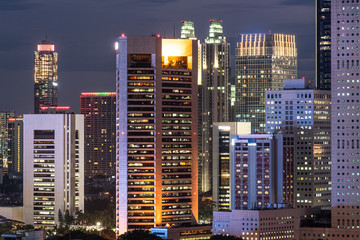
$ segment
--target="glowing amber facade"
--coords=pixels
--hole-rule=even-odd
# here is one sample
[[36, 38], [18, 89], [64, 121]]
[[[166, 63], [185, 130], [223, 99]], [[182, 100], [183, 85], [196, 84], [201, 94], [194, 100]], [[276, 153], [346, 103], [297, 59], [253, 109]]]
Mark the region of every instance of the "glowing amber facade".
[[236, 55], [235, 71], [236, 97], [236, 121], [245, 122], [251, 122], [252, 126], [252, 132], [265, 132], [265, 90], [279, 90], [283, 89], [285, 79], [295, 79], [297, 76], [297, 50], [294, 35], [278, 34], [269, 34], [240, 34], [240, 40], [237, 44], [235, 55]]
[[55, 51], [55, 46], [45, 39], [42, 43], [37, 46], [37, 51], [34, 51], [34, 113], [39, 113], [41, 107], [46, 106], [58, 106], [58, 92], [57, 88], [58, 72], [58, 55]]
[[198, 44], [196, 40], [184, 39], [163, 39], [159, 37], [130, 37], [122, 36], [117, 39], [116, 49], [117, 69], [117, 193], [117, 235], [132, 229], [146, 229], [167, 224], [193, 223], [197, 221], [198, 195], [198, 170], [197, 166], [198, 158], [198, 150], [197, 125], [198, 115], [197, 108]]

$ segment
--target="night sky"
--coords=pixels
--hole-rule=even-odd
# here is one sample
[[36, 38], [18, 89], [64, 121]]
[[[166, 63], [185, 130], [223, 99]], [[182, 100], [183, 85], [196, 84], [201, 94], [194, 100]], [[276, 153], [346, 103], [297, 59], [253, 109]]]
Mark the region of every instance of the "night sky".
[[209, 19], [217, 18], [223, 20], [224, 33], [231, 45], [231, 51], [233, 56], [238, 33], [265, 33], [269, 32], [295, 34], [297, 38], [299, 77], [314, 78], [315, 58], [315, 0], [0, 0], [0, 110], [15, 110], [17, 114], [33, 112], [33, 53], [37, 44], [47, 35], [49, 40], [55, 43], [59, 58], [59, 105], [70, 105], [74, 112], [79, 112], [79, 97], [81, 91], [115, 91], [115, 66], [114, 43], [116, 37], [122, 33], [129, 35], [150, 35], [155, 32], [171, 39], [174, 35], [174, 24], [177, 38], [180, 36], [180, 20], [191, 20], [195, 22], [195, 34], [203, 42], [208, 33]]

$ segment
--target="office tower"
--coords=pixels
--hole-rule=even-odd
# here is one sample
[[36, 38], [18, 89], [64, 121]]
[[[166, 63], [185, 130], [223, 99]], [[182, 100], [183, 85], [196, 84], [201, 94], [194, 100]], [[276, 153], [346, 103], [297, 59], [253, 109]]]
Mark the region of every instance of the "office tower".
[[251, 134], [251, 123], [229, 122], [213, 122], [213, 145], [212, 152], [213, 160], [212, 183], [213, 181], [212, 190], [213, 200], [216, 204], [215, 209], [221, 211], [230, 209], [230, 143], [231, 135], [240, 135]]
[[80, 98], [80, 112], [84, 115], [85, 135], [84, 143], [85, 145], [84, 149], [85, 163], [85, 176], [90, 178], [97, 175], [108, 176], [116, 176], [116, 152], [115, 148], [116, 144], [116, 92], [82, 92]]
[[265, 132], [265, 90], [279, 90], [283, 89], [284, 79], [295, 79], [297, 76], [297, 50], [294, 35], [280, 34], [270, 34], [241, 34], [238, 41], [235, 54], [236, 59], [235, 66], [236, 101], [235, 105], [236, 109], [236, 121], [245, 122], [251, 122], [252, 130], [253, 133], [261, 133]]
[[23, 118], [17, 117], [19, 118], [10, 118], [8, 121], [8, 169], [9, 175], [11, 175], [18, 178], [22, 177], [23, 167]]
[[282, 203], [283, 194], [282, 193], [282, 137], [281, 135], [259, 134], [252, 134], [248, 135], [231, 135], [231, 193], [231, 209], [241, 210], [260, 209], [266, 208], [270, 204], [275, 204]]
[[331, 0], [316, 0], [316, 62], [316, 89], [325, 90], [331, 90]]
[[7, 173], [8, 163], [8, 125], [9, 119], [14, 117], [15, 113], [14, 111], [0, 111], [0, 168], [2, 169], [3, 173]]
[[196, 39], [195, 34], [194, 22], [190, 21], [181, 20], [181, 39]]
[[283, 146], [283, 175], [284, 183], [283, 187], [284, 197], [284, 202], [292, 205], [298, 208], [321, 207], [330, 207], [331, 185], [331, 146], [330, 139], [331, 133], [330, 129], [331, 125], [330, 116], [331, 111], [330, 96], [330, 91], [326, 90], [315, 90], [307, 88], [304, 79], [299, 79], [293, 80], [285, 80], [284, 90], [270, 91], [266, 91], [265, 101], [266, 119], [266, 133], [280, 132], [284, 137]]
[[69, 114], [35, 114], [31, 115], [24, 115], [24, 165], [23, 178], [24, 220], [25, 224], [31, 224], [37, 227], [52, 227], [59, 223], [57, 218], [60, 210], [63, 214], [67, 209], [73, 216], [76, 210], [84, 210], [84, 117], [81, 115]]
[[199, 160], [201, 171], [200, 191], [206, 192], [212, 189], [212, 136], [213, 122], [229, 122], [230, 106], [230, 99], [229, 95], [230, 89], [230, 44], [226, 42], [226, 37], [223, 36], [223, 32], [222, 21], [214, 20], [210, 20], [209, 35], [205, 40], [203, 47], [203, 70], [201, 91], [201, 124], [199, 130], [199, 137], [201, 137], [201, 141], [199, 155]]
[[50, 43], [48, 40], [43, 40], [42, 43], [37, 45], [37, 51], [34, 51], [34, 113], [39, 113], [40, 107], [45, 106], [57, 106], [58, 104], [58, 66], [58, 55], [55, 51], [55, 45]]
[[132, 229], [149, 229], [155, 226], [197, 222], [198, 197], [198, 136], [197, 82], [198, 72], [198, 41], [188, 39], [164, 39], [159, 36], [135, 37], [122, 35], [115, 43], [116, 55], [117, 95], [117, 190], [117, 235]]
[[71, 112], [71, 107], [69, 106], [42, 106], [44, 107], [40, 107], [39, 112], [41, 114], [70, 114]]
[[331, 77], [331, 101], [332, 105], [331, 118], [332, 179], [332, 195], [331, 199], [332, 211], [332, 227], [347, 229], [356, 229], [359, 234], [360, 218], [360, 190], [359, 183], [360, 153], [359, 122], [360, 118], [359, 99], [360, 86], [359, 75], [359, 36], [360, 32], [359, 27], [360, 18], [359, 1], [332, 1], [331, 10], [331, 34], [332, 38], [331, 45], [331, 60], [332, 64]]

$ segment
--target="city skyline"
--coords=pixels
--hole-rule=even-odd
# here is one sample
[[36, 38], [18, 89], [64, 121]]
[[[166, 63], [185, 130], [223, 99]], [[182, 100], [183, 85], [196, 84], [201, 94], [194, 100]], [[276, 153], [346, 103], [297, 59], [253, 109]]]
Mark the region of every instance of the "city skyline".
[[[33, 111], [30, 102], [33, 94], [27, 90], [32, 87], [33, 69], [32, 55], [37, 43], [47, 36], [56, 45], [59, 56], [59, 102], [65, 105], [71, 106], [74, 112], [79, 112], [80, 106], [78, 99], [81, 91], [114, 91], [115, 67], [113, 61], [115, 57], [113, 46], [116, 37], [123, 32], [127, 35], [150, 35], [155, 32], [172, 38], [175, 26], [176, 37], [180, 37], [181, 20], [194, 20], [196, 37], [203, 42], [208, 33], [208, 25], [209, 19], [216, 18], [223, 20], [224, 32], [232, 46], [231, 52], [233, 60], [235, 44], [240, 33], [248, 33], [257, 32], [262, 33], [275, 32], [282, 32], [296, 35], [299, 44], [299, 76], [313, 79], [315, 75], [314, 71], [315, 51], [315, 5], [310, 1], [305, 1], [301, 4], [289, 1], [257, 1], [253, 3], [238, 3], [234, 1], [227, 1], [220, 4], [216, 1], [200, 2], [195, 3], [194, 10], [186, 6], [185, 2], [171, 1], [159, 7], [162, 2], [154, 1], [139, 1], [139, 5], [156, 13], [162, 12], [161, 17], [154, 19], [154, 15], [147, 13], [131, 24], [124, 20], [136, 11], [127, 3], [110, 1], [106, 3], [93, 2], [87, 6], [83, 6], [83, 2], [72, 3], [73, 7], [71, 11], [58, 4], [32, 0], [22, 4], [16, 0], [11, 3], [0, 3], [0, 11], [4, 20], [4, 37], [0, 40], [1, 48], [0, 61], [1, 65], [0, 78], [5, 86], [0, 89], [0, 110], [14, 110], [18, 113], [29, 113]], [[61, 25], [52, 19], [47, 25], [42, 20], [47, 17], [51, 19], [62, 17], [57, 13], [54, 17], [48, 9], [55, 9], [72, 20], [61, 20]], [[78, 22], [77, 11], [81, 7], [85, 7], [82, 20]], [[104, 16], [100, 24], [91, 19], [92, 14]], [[129, 11], [120, 14], [114, 10], [118, 7], [129, 7]], [[23, 96], [11, 102], [6, 100], [15, 94]], [[263, 4], [269, 12], [256, 8], [259, 3]], [[200, 13], [195, 10], [200, 7], [204, 10]], [[258, 19], [257, 15], [260, 11], [263, 18]], [[171, 9], [179, 9], [175, 15]], [[277, 18], [271, 18], [271, 14], [277, 14]], [[100, 78], [103, 84], [97, 84]], [[20, 104], [21, 99], [28, 100]], [[217, 11], [219, 7], [224, 14]], [[293, 24], [300, 25], [294, 29]], [[4, 89], [17, 89], [8, 91]]]

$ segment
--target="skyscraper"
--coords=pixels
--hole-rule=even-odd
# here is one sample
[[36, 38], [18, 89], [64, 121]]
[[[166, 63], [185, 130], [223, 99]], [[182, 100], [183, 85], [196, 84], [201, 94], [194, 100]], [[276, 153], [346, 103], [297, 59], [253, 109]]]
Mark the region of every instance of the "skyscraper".
[[122, 35], [115, 43], [116, 54], [117, 118], [117, 140], [116, 145], [117, 193], [116, 227], [117, 235], [132, 229], [149, 229], [155, 226], [196, 222], [197, 218], [198, 198], [198, 137], [197, 81], [198, 73], [198, 41], [189, 39], [164, 39], [159, 36], [139, 37], [129, 37]]
[[201, 141], [199, 155], [199, 160], [201, 171], [200, 191], [206, 192], [212, 189], [212, 136], [213, 122], [228, 122], [230, 113], [230, 44], [226, 42], [226, 37], [223, 36], [223, 32], [222, 21], [216, 20], [210, 20], [209, 35], [205, 40], [203, 47], [203, 70], [201, 92], [199, 95], [201, 96], [201, 124], [199, 130], [199, 137], [201, 137]]
[[50, 43], [48, 40], [43, 40], [42, 43], [37, 45], [37, 49], [34, 53], [34, 113], [39, 113], [40, 107], [45, 106], [58, 106], [58, 92], [57, 88], [58, 84], [58, 55], [55, 51], [55, 45]]
[[10, 175], [13, 175], [13, 177], [19, 177], [22, 175], [23, 169], [23, 118], [17, 117], [19, 118], [10, 118], [8, 121], [8, 171]]
[[297, 50], [294, 35], [280, 34], [270, 34], [240, 34], [236, 49], [235, 55], [236, 59], [235, 66], [236, 101], [235, 105], [236, 109], [236, 121], [245, 122], [251, 122], [252, 132], [265, 132], [265, 90], [279, 90], [283, 89], [285, 79], [295, 79], [297, 76]]
[[84, 115], [85, 135], [84, 143], [85, 157], [85, 177], [93, 177], [97, 175], [110, 176], [115, 176], [116, 172], [116, 153], [115, 149], [116, 143], [116, 92], [82, 92], [80, 98], [80, 112]]
[[360, 103], [359, 56], [360, 52], [359, 47], [359, 39], [360, 31], [359, 26], [360, 18], [359, 1], [343, 1], [338, 0], [332, 1], [331, 10], [331, 61], [332, 65], [331, 74], [331, 94], [332, 98], [331, 117], [331, 146], [332, 152], [331, 156], [332, 162], [332, 195], [331, 199], [332, 211], [332, 227], [351, 229], [357, 229], [359, 234], [360, 208], [360, 188], [359, 184], [360, 168], [360, 132], [359, 127], [360, 123]]
[[8, 164], [8, 127], [9, 119], [14, 117], [15, 113], [16, 112], [10, 111], [0, 111], [0, 165], [1, 171], [7, 172]]
[[330, 128], [331, 124], [330, 117], [331, 112], [330, 95], [330, 91], [326, 90], [315, 90], [305, 87], [305, 79], [285, 80], [284, 90], [266, 91], [265, 101], [266, 119], [266, 132], [271, 133], [280, 132], [283, 136], [283, 183], [284, 203], [290, 204], [297, 208], [322, 207], [330, 207], [331, 183], [331, 146], [330, 137], [331, 133]]
[[331, 90], [331, 0], [316, 0], [316, 89], [327, 90]]
[[76, 210], [84, 210], [84, 119], [82, 115], [68, 114], [31, 114], [29, 115], [24, 115], [24, 163], [23, 182], [24, 222], [39, 227], [52, 227], [58, 224], [59, 210], [63, 213], [67, 210], [74, 216]]
[[213, 200], [216, 205], [214, 209], [221, 211], [226, 210], [230, 210], [230, 182], [231, 170], [230, 166], [231, 144], [231, 135], [238, 135], [251, 134], [251, 123], [229, 122], [213, 122], [213, 146], [212, 151], [213, 149], [212, 158], [213, 156], [212, 177], [212, 183], [213, 181], [212, 190]]
[[195, 37], [195, 33], [194, 22], [190, 21], [181, 20], [181, 38], [184, 39], [196, 39]]

